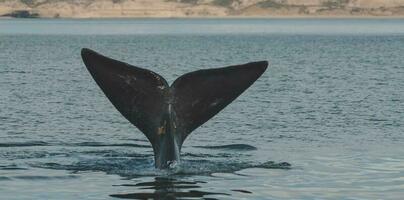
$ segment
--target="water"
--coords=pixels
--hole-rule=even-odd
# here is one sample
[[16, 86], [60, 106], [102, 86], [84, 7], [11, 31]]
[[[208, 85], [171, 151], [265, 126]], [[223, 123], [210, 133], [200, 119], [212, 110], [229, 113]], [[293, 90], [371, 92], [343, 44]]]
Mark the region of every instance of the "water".
[[[164, 199], [311, 199], [400, 199], [404, 194], [404, 20], [196, 20], [163, 19], [143, 20], [17, 20], [5, 19], [0, 22], [0, 199], [143, 199], [147, 198]], [[181, 165], [169, 171], [154, 169], [152, 150], [144, 135], [124, 119], [106, 99], [85, 68], [79, 55], [82, 47], [91, 48], [113, 58], [156, 71], [171, 82], [184, 73], [199, 69], [224, 66], [268, 59], [270, 66], [267, 71], [258, 81], [233, 103], [189, 136], [183, 145]]]

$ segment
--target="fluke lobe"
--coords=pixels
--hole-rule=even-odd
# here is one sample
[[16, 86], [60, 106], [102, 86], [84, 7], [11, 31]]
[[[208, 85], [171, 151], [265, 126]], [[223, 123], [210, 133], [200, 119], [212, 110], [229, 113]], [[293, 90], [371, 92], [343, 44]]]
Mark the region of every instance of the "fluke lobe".
[[146, 135], [153, 148], [156, 168], [166, 168], [179, 161], [180, 152], [183, 142], [190, 133], [207, 121], [228, 105], [259, 78], [269, 65], [266, 61], [256, 62], [220, 68], [194, 71], [183, 75], [176, 79], [170, 87], [163, 77], [154, 72], [103, 56], [92, 50], [84, 48], [81, 52], [82, 58], [88, 70], [96, 82], [111, 102], [122, 115]]

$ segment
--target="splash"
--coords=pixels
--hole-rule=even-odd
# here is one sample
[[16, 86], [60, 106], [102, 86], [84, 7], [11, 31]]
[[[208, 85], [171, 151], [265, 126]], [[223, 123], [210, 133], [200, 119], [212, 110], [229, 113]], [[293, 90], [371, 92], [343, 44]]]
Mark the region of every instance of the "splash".
[[194, 160], [188, 159], [184, 159], [179, 163], [171, 163], [169, 169], [154, 169], [153, 156], [148, 157], [140, 158], [113, 158], [91, 159], [64, 165], [55, 163], [46, 163], [34, 165], [36, 167], [52, 169], [65, 170], [76, 172], [81, 171], [100, 171], [109, 174], [116, 174], [124, 177], [131, 178], [145, 176], [158, 176], [181, 175], [209, 175], [215, 173], [231, 173], [245, 169], [252, 168], [277, 169], [291, 169], [291, 164], [284, 162], [279, 162], [269, 161], [261, 163], [242, 162], [234, 160], [218, 160], [200, 159]]

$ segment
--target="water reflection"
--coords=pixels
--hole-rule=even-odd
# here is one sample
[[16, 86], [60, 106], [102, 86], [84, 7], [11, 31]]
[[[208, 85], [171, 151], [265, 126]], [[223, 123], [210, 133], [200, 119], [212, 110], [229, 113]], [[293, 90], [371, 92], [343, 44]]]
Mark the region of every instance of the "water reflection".
[[190, 198], [195, 199], [215, 199], [217, 198], [206, 197], [204, 196], [211, 195], [230, 195], [225, 193], [218, 193], [195, 190], [202, 187], [197, 184], [200, 183], [206, 183], [201, 181], [183, 181], [171, 178], [163, 177], [155, 177], [154, 181], [148, 182], [143, 182], [135, 184], [123, 184], [118, 186], [134, 187], [137, 190], [152, 190], [149, 192], [143, 192], [123, 194], [115, 194], [109, 195], [112, 197], [126, 199], [146, 199], [165, 200]]

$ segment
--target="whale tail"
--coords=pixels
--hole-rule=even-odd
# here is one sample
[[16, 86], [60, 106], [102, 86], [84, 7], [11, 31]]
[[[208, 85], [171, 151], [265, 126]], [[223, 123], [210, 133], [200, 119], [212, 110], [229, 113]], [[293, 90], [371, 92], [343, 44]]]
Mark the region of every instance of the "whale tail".
[[81, 54], [84, 62], [91, 75], [110, 101], [123, 116], [145, 134], [153, 148], [156, 168], [167, 168], [173, 161], [179, 161], [179, 153], [182, 145], [187, 136], [194, 130], [210, 119], [234, 100], [260, 77], [266, 69], [268, 64], [266, 61], [256, 62], [221, 68], [194, 71], [181, 76], [170, 86], [164, 78], [156, 73], [149, 70], [133, 66], [101, 55], [89, 49], [83, 48]]

